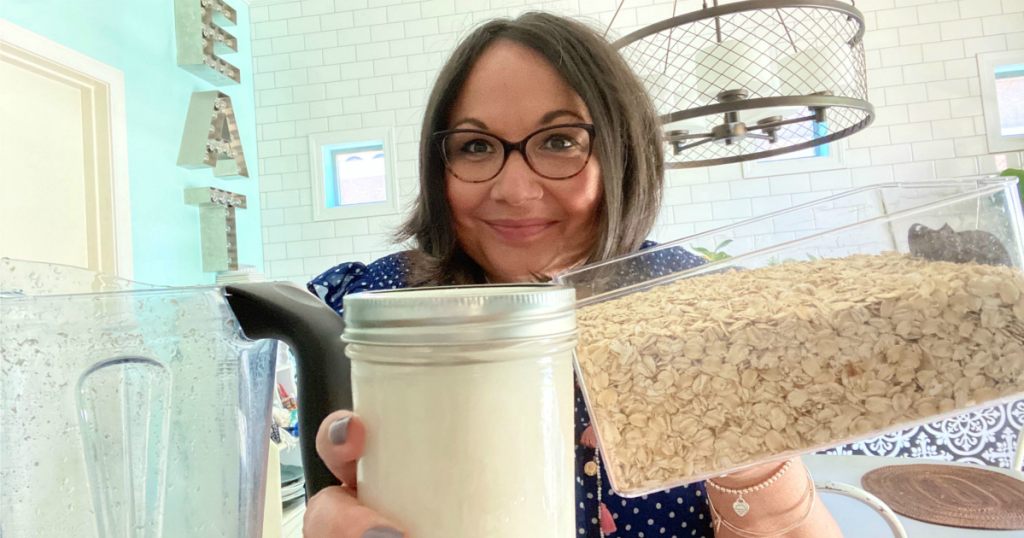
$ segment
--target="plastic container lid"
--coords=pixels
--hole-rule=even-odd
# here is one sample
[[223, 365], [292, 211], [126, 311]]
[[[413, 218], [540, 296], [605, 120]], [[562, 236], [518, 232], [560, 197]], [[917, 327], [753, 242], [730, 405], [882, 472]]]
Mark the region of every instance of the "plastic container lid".
[[343, 309], [346, 326], [342, 339], [347, 343], [378, 345], [456, 345], [568, 336], [576, 334], [575, 292], [572, 288], [552, 285], [516, 284], [427, 288], [364, 292], [346, 296], [343, 300]]

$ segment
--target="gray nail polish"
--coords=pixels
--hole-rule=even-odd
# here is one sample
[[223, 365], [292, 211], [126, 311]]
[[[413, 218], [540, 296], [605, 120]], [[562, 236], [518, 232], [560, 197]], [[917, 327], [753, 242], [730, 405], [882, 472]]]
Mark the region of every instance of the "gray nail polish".
[[404, 534], [396, 529], [389, 527], [376, 527], [369, 529], [363, 533], [362, 538], [403, 538]]
[[334, 422], [329, 429], [329, 438], [333, 445], [341, 445], [346, 442], [347, 434], [347, 429], [350, 417], [345, 417]]

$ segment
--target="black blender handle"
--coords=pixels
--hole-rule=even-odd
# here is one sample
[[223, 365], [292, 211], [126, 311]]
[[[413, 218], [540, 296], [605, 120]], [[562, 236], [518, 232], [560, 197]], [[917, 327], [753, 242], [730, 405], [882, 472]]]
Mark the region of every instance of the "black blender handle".
[[344, 354], [345, 346], [341, 339], [344, 326], [342, 317], [314, 295], [290, 282], [267, 282], [239, 284], [226, 286], [226, 297], [246, 336], [251, 339], [271, 338], [282, 341], [292, 348], [297, 364], [299, 433], [307, 500], [325, 487], [341, 484], [316, 453], [316, 435], [322, 421], [332, 412], [339, 409], [352, 409], [352, 398], [349, 360]]

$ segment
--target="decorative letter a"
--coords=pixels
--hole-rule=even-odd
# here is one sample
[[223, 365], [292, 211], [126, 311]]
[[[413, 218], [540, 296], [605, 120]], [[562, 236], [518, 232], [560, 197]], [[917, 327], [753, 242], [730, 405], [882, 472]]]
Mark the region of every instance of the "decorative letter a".
[[248, 177], [247, 169], [237, 125], [234, 115], [230, 97], [217, 91], [194, 92], [191, 98], [177, 164], [183, 167], [193, 169], [213, 166], [215, 176], [227, 179]]

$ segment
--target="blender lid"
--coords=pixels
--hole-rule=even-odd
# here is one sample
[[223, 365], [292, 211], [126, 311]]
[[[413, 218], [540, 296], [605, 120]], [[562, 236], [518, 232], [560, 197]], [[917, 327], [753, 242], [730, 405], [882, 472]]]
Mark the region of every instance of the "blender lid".
[[188, 293], [215, 290], [218, 286], [171, 287], [142, 283], [85, 268], [67, 265], [8, 258], [0, 258], [0, 295], [4, 300], [19, 301], [28, 301], [40, 299], [61, 299], [67, 297], [78, 297], [101, 294], [136, 294], [140, 292], [167, 293]]

